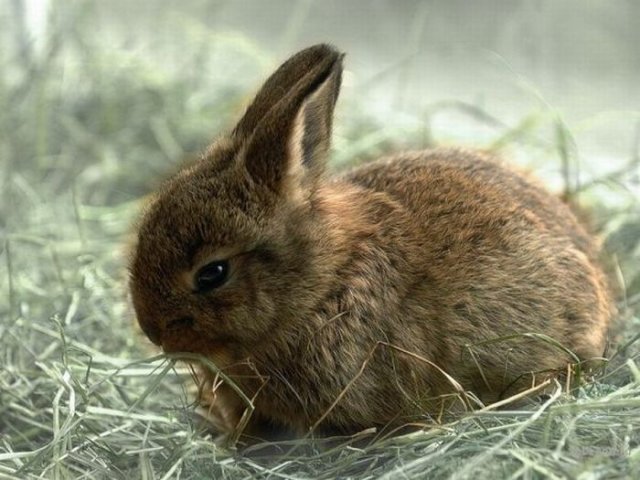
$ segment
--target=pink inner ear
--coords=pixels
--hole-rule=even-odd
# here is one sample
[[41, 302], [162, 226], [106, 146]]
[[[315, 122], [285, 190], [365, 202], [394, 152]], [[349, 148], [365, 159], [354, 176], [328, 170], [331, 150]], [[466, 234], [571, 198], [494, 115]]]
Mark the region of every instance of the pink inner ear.
[[[326, 110], [320, 102], [312, 100], [305, 103], [302, 113], [302, 137], [301, 141], [302, 149], [302, 155], [301, 164], [308, 168], [312, 168], [317, 153], [324, 153], [328, 150], [329, 138], [331, 127], [331, 114], [327, 114]], [[322, 148], [322, 143], [327, 143], [326, 148]], [[320, 148], [323, 152], [316, 152]]]

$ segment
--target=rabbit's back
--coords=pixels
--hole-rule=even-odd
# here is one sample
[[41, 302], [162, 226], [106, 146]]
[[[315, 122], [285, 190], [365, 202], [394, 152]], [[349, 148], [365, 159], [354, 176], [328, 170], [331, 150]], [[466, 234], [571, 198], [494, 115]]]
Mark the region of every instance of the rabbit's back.
[[371, 190], [386, 193], [410, 210], [418, 223], [426, 227], [434, 225], [455, 225], [455, 230], [461, 226], [458, 222], [468, 222], [478, 228], [483, 221], [495, 226], [505, 224], [508, 219], [525, 218], [536, 225], [536, 229], [544, 231], [560, 239], [568, 239], [592, 260], [597, 260], [598, 252], [592, 236], [588, 234], [567, 205], [521, 172], [516, 171], [511, 167], [504, 167], [497, 159], [478, 151], [455, 148], [440, 148], [431, 150], [412, 152], [369, 163], [350, 172], [346, 177], [351, 182]]
[[365, 165], [349, 173], [344, 179], [367, 190], [384, 193], [407, 210], [412, 220], [405, 234], [421, 247], [409, 253], [408, 262], [420, 272], [405, 302], [408, 311], [426, 303], [437, 306], [436, 319], [429, 319], [428, 329], [438, 324], [437, 343], [441, 345], [438, 361], [463, 383], [500, 383], [500, 378], [480, 378], [478, 366], [490, 376], [501, 376], [508, 369], [511, 380], [521, 373], [558, 368], [567, 348], [582, 360], [603, 356], [612, 305], [605, 278], [598, 263], [598, 247], [566, 204], [522, 174], [507, 168], [483, 153], [457, 149], [438, 149], [430, 151], [410, 153]]

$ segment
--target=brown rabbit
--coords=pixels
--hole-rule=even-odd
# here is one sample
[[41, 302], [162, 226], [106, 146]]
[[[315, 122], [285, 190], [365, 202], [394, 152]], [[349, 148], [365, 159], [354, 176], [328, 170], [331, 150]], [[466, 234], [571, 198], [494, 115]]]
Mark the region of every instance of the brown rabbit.
[[[328, 45], [317, 45], [295, 54], [268, 79], [233, 131], [213, 144], [200, 161], [185, 168], [164, 184], [142, 217], [130, 270], [133, 302], [140, 325], [149, 338], [168, 352], [196, 352], [212, 360], [254, 403], [249, 427], [269, 425], [295, 432], [349, 432], [431, 418], [459, 401], [494, 402], [566, 370], [569, 364], [602, 357], [613, 306], [595, 242], [564, 203], [521, 174], [501, 165], [487, 153], [449, 148], [400, 154], [371, 163], [338, 177], [325, 176], [334, 107], [340, 87], [343, 55]], [[217, 423], [233, 431], [247, 406], [228, 382], [219, 386], [213, 373], [205, 373], [202, 401], [212, 404]]]

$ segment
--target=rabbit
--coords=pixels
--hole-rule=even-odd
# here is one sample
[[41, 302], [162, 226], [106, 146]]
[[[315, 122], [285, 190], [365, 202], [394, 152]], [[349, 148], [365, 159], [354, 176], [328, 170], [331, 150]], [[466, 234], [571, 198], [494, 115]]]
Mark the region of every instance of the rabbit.
[[344, 55], [328, 44], [318, 44], [294, 54], [269, 77], [235, 127], [212, 144], [197, 162], [185, 166], [159, 188], [141, 214], [129, 269], [131, 299], [140, 326], [149, 339], [168, 353], [197, 354], [217, 366], [199, 371], [200, 402], [210, 409], [214, 424], [223, 431], [288, 431], [296, 435], [350, 433], [420, 422], [438, 422], [444, 414], [494, 403], [562, 376], [571, 365], [603, 358], [609, 322], [616, 311], [596, 240], [578, 221], [568, 205], [528, 175], [508, 166], [488, 152], [451, 147], [395, 154], [333, 176], [326, 173], [335, 103], [340, 89]]

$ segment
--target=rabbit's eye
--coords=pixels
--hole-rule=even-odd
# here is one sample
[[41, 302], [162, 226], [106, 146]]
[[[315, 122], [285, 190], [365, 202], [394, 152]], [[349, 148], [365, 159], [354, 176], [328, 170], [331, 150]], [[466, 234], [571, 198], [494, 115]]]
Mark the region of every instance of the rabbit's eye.
[[225, 260], [221, 261], [214, 261], [204, 266], [196, 273], [195, 280], [195, 285], [197, 293], [204, 293], [219, 287], [224, 284], [227, 279], [229, 270], [229, 262]]

